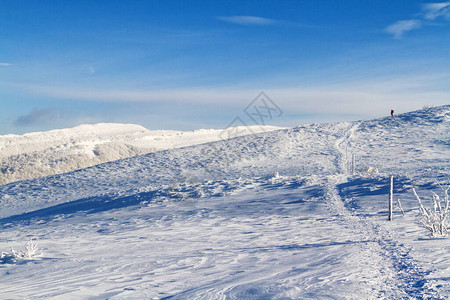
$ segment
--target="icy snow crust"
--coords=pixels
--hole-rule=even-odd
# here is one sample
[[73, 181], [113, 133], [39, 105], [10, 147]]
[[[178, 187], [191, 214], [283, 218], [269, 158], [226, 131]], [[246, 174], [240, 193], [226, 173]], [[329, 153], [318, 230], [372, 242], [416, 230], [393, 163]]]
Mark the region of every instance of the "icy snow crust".
[[[80, 125], [74, 128], [30, 133], [22, 135], [8, 135], [0, 136], [0, 185], [16, 181], [69, 172], [106, 162], [162, 150], [177, 148], [219, 140], [227, 138], [227, 132], [230, 128], [224, 130], [204, 129], [192, 131], [148, 130], [140, 125], [126, 124], [101, 123]], [[237, 127], [233, 133], [237, 136], [276, 130], [282, 128], [271, 126], [251, 126], [245, 127]]]
[[[0, 185], [0, 250], [22, 247], [31, 238], [45, 250], [43, 256], [30, 260], [0, 265], [0, 298], [111, 299], [359, 299], [445, 299], [450, 297], [450, 238], [433, 238], [416, 223], [417, 205], [410, 187], [415, 187], [422, 198], [430, 200], [430, 190], [440, 193], [438, 184], [449, 183], [450, 106], [442, 106], [375, 120], [349, 123], [313, 124], [177, 149], [161, 151], [102, 164], [70, 173]], [[405, 216], [396, 208], [393, 222], [387, 222], [388, 183], [393, 174], [395, 198], [401, 198]], [[351, 158], [354, 153], [357, 165], [355, 175], [351, 176]]]

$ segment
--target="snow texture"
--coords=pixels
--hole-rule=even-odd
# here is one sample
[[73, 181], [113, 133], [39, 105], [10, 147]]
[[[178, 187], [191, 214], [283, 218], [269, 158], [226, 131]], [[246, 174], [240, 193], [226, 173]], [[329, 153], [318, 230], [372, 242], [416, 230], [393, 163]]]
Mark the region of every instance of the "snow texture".
[[[20, 135], [8, 135], [0, 136], [0, 185], [16, 181], [64, 173], [106, 162], [167, 149], [177, 148], [219, 140], [228, 137], [224, 134], [229, 128], [223, 130], [205, 129], [187, 132], [164, 130], [148, 130], [139, 125], [102, 123], [81, 125], [70, 129], [54, 130], [46, 132], [37, 132]], [[266, 126], [256, 126], [244, 127], [235, 127], [234, 131], [237, 136], [280, 129], [280, 127]]]
[[[432, 238], [418, 221], [419, 206], [411, 188], [416, 189], [426, 207], [432, 206], [431, 190], [439, 194], [439, 184], [449, 184], [450, 132], [449, 128], [450, 106], [429, 108], [393, 117], [348, 123], [316, 124], [229, 139], [182, 148], [160, 151], [110, 162], [67, 173], [0, 185], [0, 249], [19, 248], [32, 237], [44, 251], [41, 257], [16, 263], [9, 261], [0, 265], [0, 299], [40, 298], [69, 299], [376, 299], [448, 299], [450, 295], [450, 238]], [[387, 221], [390, 175], [394, 175], [394, 197], [400, 199], [405, 215], [396, 206], [392, 222]], [[355, 175], [351, 175], [353, 154], [355, 154]]]

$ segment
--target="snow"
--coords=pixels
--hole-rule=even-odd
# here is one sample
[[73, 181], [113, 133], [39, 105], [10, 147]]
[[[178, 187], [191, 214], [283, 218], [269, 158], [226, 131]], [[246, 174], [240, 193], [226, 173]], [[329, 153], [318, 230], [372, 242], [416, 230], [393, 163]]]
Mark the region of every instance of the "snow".
[[[108, 299], [306, 299], [409, 299], [447, 299], [450, 295], [450, 238], [432, 238], [417, 222], [418, 205], [410, 188], [415, 187], [426, 205], [430, 207], [431, 191], [439, 192], [439, 184], [449, 184], [449, 126], [450, 106], [442, 106], [375, 120], [326, 124], [315, 124], [160, 151], [101, 164], [68, 173], [0, 185], [0, 250], [21, 249], [30, 238], [45, 250], [43, 255], [33, 259], [0, 264], [0, 298]], [[396, 206], [393, 221], [387, 222], [387, 205], [390, 175], [394, 175], [394, 197], [401, 200], [405, 217]], [[351, 156], [356, 156], [356, 174], [351, 176]]]
[[[64, 173], [106, 162], [167, 149], [177, 148], [219, 140], [228, 137], [223, 133], [233, 128], [228, 128], [221, 130], [207, 129], [192, 131], [148, 130], [140, 125], [126, 124], [100, 123], [98, 124], [85, 124], [73, 128], [43, 132], [37, 132], [20, 135], [8, 135], [0, 136], [0, 184], [50, 175]], [[276, 130], [282, 128], [271, 126], [251, 126], [242, 130], [236, 127], [236, 136]]]

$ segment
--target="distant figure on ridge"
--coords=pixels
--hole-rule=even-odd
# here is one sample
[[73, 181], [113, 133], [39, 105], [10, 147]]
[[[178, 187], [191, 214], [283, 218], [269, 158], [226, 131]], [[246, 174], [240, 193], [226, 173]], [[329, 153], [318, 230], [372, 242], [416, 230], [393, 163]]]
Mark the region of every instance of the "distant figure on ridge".
[[391, 116], [394, 116], [394, 111], [395, 110], [391, 109]]

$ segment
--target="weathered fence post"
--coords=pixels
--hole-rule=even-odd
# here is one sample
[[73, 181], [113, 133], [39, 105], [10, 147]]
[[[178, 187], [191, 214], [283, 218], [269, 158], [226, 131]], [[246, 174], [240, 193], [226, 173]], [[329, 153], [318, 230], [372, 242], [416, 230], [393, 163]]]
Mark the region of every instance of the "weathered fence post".
[[390, 183], [389, 200], [389, 213], [388, 220], [390, 221], [392, 220], [393, 202], [393, 177], [391, 174], [390, 179]]
[[352, 154], [352, 171], [351, 169], [352, 173], [352, 176], [356, 175], [355, 174], [355, 154]]

